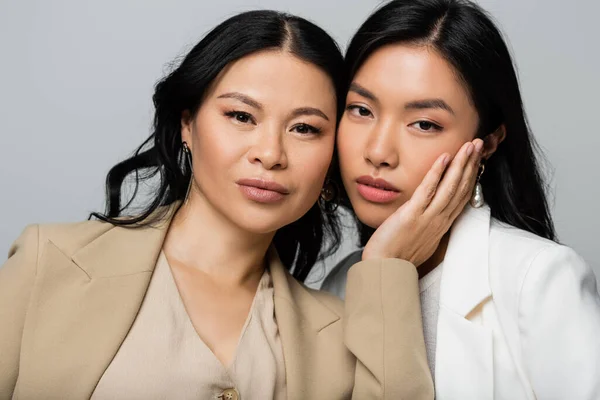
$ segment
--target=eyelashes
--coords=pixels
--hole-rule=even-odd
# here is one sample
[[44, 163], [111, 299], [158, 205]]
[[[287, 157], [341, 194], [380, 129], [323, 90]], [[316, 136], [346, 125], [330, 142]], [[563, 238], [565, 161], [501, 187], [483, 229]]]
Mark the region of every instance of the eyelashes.
[[294, 125], [291, 129], [291, 130], [301, 134], [320, 134], [322, 133], [322, 129], [313, 126], [305, 123], [299, 123], [301, 124]]
[[355, 105], [350, 105], [346, 107], [346, 110], [353, 114], [354, 116], [361, 117], [369, 117], [369, 118], [373, 116], [372, 112], [367, 108], [363, 106]]
[[[231, 119], [235, 123], [241, 125], [257, 125], [256, 119], [249, 113], [242, 111], [234, 110], [224, 112], [224, 116]], [[290, 128], [290, 132], [295, 132], [302, 135], [318, 135], [322, 133], [322, 129], [318, 127], [305, 123], [298, 123]]]
[[[435, 133], [440, 132], [444, 130], [443, 126], [428, 120], [422, 119], [424, 120], [419, 120], [408, 125], [408, 126], [413, 128], [421, 132], [430, 133]], [[375, 118], [373, 114], [367, 107], [360, 105], [355, 104], [351, 104], [346, 107], [347, 112], [356, 118], [366, 119], [370, 119]]]
[[256, 126], [256, 122], [253, 116], [247, 112], [239, 111], [231, 110], [233, 111], [228, 111], [223, 114], [241, 124], [246, 124], [250, 123]]
[[417, 129], [424, 132], [439, 132], [443, 130], [443, 127], [437, 124], [427, 120], [420, 120], [408, 126], [416, 127], [415, 128]]

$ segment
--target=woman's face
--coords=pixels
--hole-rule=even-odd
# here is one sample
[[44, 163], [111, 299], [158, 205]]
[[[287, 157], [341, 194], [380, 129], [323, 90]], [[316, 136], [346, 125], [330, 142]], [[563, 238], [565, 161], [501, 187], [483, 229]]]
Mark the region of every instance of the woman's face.
[[354, 209], [361, 221], [371, 227], [376, 228], [399, 207], [409, 199], [437, 158], [445, 152], [454, 156], [464, 143], [474, 139], [478, 128], [478, 115], [465, 88], [453, 67], [431, 47], [396, 44], [384, 47], [373, 53], [360, 68], [354, 78], [347, 97], [346, 109], [340, 124], [337, 140], [343, 181]]
[[194, 187], [190, 196], [190, 204], [207, 205], [219, 214], [243, 229], [257, 233], [272, 232], [298, 219], [306, 213], [317, 201], [332, 158], [335, 141], [336, 115], [336, 98], [332, 81], [322, 70], [286, 52], [276, 51], [264, 51], [243, 58], [229, 65], [217, 78], [207, 92], [203, 102], [193, 119], [182, 119], [182, 137], [191, 149], [193, 161]]

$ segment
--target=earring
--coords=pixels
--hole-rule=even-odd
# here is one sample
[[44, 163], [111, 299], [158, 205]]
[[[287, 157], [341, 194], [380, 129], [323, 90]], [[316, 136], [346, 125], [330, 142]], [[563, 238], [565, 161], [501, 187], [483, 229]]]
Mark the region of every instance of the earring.
[[476, 184], [472, 195], [470, 201], [471, 206], [475, 208], [479, 208], [483, 206], [485, 202], [482, 187], [480, 181], [481, 177], [484, 172], [485, 168], [485, 164], [482, 162], [480, 165]]
[[319, 205], [324, 213], [332, 213], [336, 211], [339, 205], [339, 189], [336, 183], [328, 177], [321, 191]]
[[188, 200], [192, 185], [193, 179], [193, 167], [192, 163], [191, 152], [188, 146], [187, 142], [183, 141], [182, 144], [183, 151], [186, 162], [190, 171], [190, 177], [184, 200], [184, 204], [186, 204]]

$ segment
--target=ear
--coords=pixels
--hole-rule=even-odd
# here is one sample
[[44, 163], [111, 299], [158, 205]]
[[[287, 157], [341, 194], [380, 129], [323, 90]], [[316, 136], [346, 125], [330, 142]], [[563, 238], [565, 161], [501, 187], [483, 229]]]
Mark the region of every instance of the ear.
[[506, 131], [503, 123], [497, 130], [492, 133], [487, 135], [484, 139], [484, 147], [483, 151], [482, 158], [487, 160], [495, 153], [498, 147], [504, 140], [506, 136]]
[[192, 138], [193, 124], [194, 122], [191, 113], [187, 110], [183, 110], [181, 118], [181, 135], [182, 141], [186, 141], [191, 149], [192, 146]]

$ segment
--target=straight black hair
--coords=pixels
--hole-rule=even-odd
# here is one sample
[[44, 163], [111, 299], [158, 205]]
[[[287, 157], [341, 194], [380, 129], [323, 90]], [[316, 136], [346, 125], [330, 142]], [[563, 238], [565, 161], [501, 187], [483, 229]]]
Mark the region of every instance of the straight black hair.
[[[545, 192], [547, 187], [540, 172], [537, 155], [541, 153], [530, 131], [525, 114], [517, 76], [509, 51], [500, 32], [490, 17], [479, 6], [468, 0], [393, 0], [374, 12], [359, 29], [351, 41], [345, 59], [350, 81], [371, 54], [385, 45], [398, 44], [423, 45], [435, 49], [454, 67], [469, 92], [480, 119], [477, 136], [483, 138], [504, 125], [506, 133], [506, 138], [487, 162], [481, 180], [485, 199], [491, 209], [492, 218], [551, 240], [557, 239]], [[361, 244], [365, 245], [374, 230], [358, 221]], [[351, 206], [346, 194], [343, 203], [347, 206]]]
[[[156, 85], [153, 100], [155, 111], [152, 133], [135, 152], [131, 157], [110, 168], [106, 181], [107, 200], [105, 213], [92, 213], [91, 216], [115, 225], [135, 228], [150, 225], [165, 218], [169, 206], [184, 199], [191, 177], [191, 171], [184, 161], [181, 134], [181, 121], [184, 111], [195, 115], [200, 107], [205, 92], [216, 77], [226, 66], [234, 61], [254, 53], [266, 50], [282, 50], [319, 67], [331, 78], [337, 94], [338, 120], [343, 108], [345, 97], [345, 79], [343, 57], [335, 41], [323, 30], [314, 24], [302, 18], [269, 10], [244, 12], [227, 19], [207, 34], [183, 59], [179, 66]], [[302, 217], [293, 223], [278, 230], [274, 238], [274, 244], [283, 263], [299, 281], [303, 281], [316, 261], [336, 250], [340, 240], [340, 230], [337, 216], [329, 211], [330, 205], [317, 203]], [[159, 180], [143, 211], [127, 215], [135, 201], [139, 201], [139, 190], [142, 183], [152, 183], [152, 179]], [[124, 202], [124, 182], [129, 177], [134, 179], [133, 194]]]

